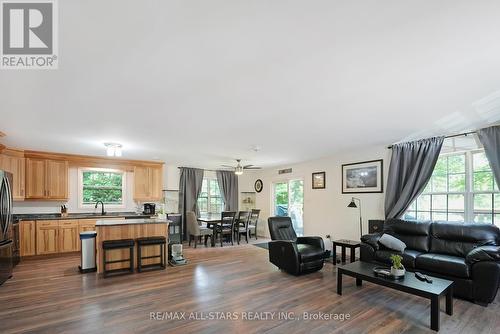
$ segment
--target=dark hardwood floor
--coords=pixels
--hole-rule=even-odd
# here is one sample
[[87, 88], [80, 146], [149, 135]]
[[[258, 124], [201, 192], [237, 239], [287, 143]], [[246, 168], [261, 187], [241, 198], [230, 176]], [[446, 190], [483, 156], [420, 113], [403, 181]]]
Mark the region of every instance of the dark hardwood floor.
[[[322, 271], [297, 278], [281, 272], [268, 262], [268, 255], [265, 249], [246, 244], [241, 246], [208, 248], [184, 248], [190, 264], [180, 267], [169, 267], [164, 270], [104, 279], [92, 274], [79, 275], [77, 268], [80, 258], [76, 255], [26, 260], [16, 267], [13, 278], [0, 287], [0, 333], [168, 333], [354, 333], [433, 333], [429, 328], [429, 302], [424, 299], [366, 283], [361, 287], [356, 287], [354, 279], [345, 277], [343, 296], [336, 295], [336, 272], [329, 262]], [[486, 308], [461, 300], [455, 300], [454, 316], [449, 316], [441, 312], [441, 333], [500, 333], [500, 297]], [[176, 312], [197, 313], [198, 318], [211, 316], [208, 312], [272, 312], [276, 318], [279, 312], [293, 312], [295, 317], [302, 317], [304, 313], [349, 314], [349, 320], [242, 320], [242, 313], [235, 313], [239, 320], [150, 320], [150, 312]], [[221, 313], [212, 313], [213, 317], [221, 317]], [[444, 299], [441, 306], [444, 311]]]

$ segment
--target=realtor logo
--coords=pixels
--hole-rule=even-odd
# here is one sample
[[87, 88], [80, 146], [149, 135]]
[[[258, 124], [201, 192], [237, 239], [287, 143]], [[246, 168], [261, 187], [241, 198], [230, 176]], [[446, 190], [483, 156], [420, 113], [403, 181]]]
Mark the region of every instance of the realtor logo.
[[55, 0], [36, 0], [32, 1], [8, 0], [0, 0], [1, 8], [1, 17], [2, 21], [1, 26], [1, 58], [0, 67], [3, 69], [56, 69], [58, 64], [57, 49], [57, 13]]

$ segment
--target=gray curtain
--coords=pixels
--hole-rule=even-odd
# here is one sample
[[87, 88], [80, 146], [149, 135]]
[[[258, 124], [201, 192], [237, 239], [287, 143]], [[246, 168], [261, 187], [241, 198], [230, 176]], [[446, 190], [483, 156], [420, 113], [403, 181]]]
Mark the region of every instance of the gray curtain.
[[487, 156], [491, 168], [495, 177], [496, 182], [500, 185], [500, 126], [494, 126], [478, 130], [477, 132], [479, 139], [484, 147], [486, 156]]
[[220, 190], [224, 200], [225, 206], [225, 211], [238, 211], [238, 178], [236, 174], [232, 171], [216, 171], [217, 179]]
[[385, 201], [385, 212], [386, 218], [397, 218], [401, 217], [411, 204], [424, 189], [431, 176], [439, 156], [444, 139], [444, 137], [437, 137], [411, 142], [396, 144], [392, 146], [392, 154], [389, 171]]
[[201, 191], [203, 180], [203, 173], [205, 172], [201, 169], [181, 167], [180, 177], [179, 192], [179, 211], [182, 215], [182, 227], [183, 239], [186, 240], [188, 233], [186, 223], [186, 212], [193, 211], [199, 213], [197, 206], [197, 200]]

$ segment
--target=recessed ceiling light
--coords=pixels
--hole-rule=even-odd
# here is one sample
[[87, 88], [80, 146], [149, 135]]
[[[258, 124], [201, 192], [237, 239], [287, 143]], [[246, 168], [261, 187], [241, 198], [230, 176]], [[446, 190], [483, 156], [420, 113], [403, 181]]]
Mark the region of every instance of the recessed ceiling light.
[[110, 157], [121, 157], [122, 155], [122, 145], [118, 143], [104, 143], [104, 145], [106, 149], [106, 155]]

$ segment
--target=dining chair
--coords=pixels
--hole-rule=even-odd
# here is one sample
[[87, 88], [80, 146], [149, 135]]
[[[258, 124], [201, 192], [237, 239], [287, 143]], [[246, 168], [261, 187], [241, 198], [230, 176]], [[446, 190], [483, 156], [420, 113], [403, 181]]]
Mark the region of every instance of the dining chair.
[[250, 211], [240, 211], [236, 219], [235, 228], [234, 230], [237, 236], [237, 240], [238, 244], [240, 244], [241, 236], [241, 234], [244, 234], [247, 242], [248, 244], [248, 224], [250, 216]]
[[251, 212], [248, 225], [249, 237], [250, 235], [250, 234], [253, 230], [254, 236], [255, 234], [255, 239], [257, 239], [257, 226], [260, 213], [261, 210], [259, 209], [252, 209]]
[[234, 237], [233, 239], [234, 233], [233, 234], [234, 228], [236, 213], [235, 211], [225, 211], [221, 213], [221, 221], [220, 225], [217, 226], [218, 230], [217, 231], [217, 235], [219, 236], [221, 244], [221, 247], [223, 247], [223, 241], [225, 236], [229, 236], [232, 245], [234, 245]]
[[208, 237], [212, 237], [213, 230], [199, 225], [197, 219], [196, 214], [192, 211], [188, 211], [186, 214], [186, 223], [189, 234], [189, 246], [191, 246], [191, 240], [194, 239], [194, 247], [197, 248], [197, 240], [200, 239], [200, 243], [203, 236], [204, 238], [204, 243], [206, 247]]

